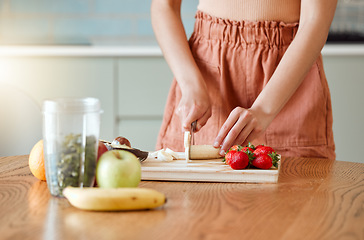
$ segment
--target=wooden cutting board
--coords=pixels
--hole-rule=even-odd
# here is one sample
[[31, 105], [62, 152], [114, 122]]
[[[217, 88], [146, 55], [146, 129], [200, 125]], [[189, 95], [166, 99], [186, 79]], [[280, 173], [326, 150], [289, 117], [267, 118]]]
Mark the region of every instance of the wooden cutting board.
[[265, 183], [277, 183], [280, 167], [280, 161], [278, 167], [279, 168], [272, 168], [267, 170], [257, 169], [234, 170], [229, 166], [222, 162], [222, 159], [204, 160], [194, 160], [188, 163], [184, 160], [162, 161], [152, 158], [148, 158], [141, 164], [142, 170], [142, 180], [180, 181], [216, 182]]

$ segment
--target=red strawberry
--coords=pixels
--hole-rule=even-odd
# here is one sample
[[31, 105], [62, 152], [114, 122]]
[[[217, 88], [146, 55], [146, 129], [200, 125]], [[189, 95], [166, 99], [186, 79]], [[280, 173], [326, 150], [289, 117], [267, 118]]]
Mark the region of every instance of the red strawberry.
[[234, 152], [237, 152], [234, 150], [229, 150], [225, 155], [223, 161], [224, 162], [228, 165], [230, 165], [229, 162], [230, 164], [230, 160], [234, 154]]
[[227, 164], [230, 164], [227, 162], [230, 160], [226, 158], [227, 153], [229, 153], [231, 151], [240, 151], [241, 146], [239, 145], [233, 145], [226, 153], [224, 158], [223, 161], [224, 162]]
[[254, 148], [257, 149], [261, 147], [264, 147], [264, 145], [258, 145]]
[[225, 161], [232, 169], [236, 170], [243, 169], [247, 167], [249, 163], [249, 157], [246, 152], [240, 151], [230, 150], [225, 156]]
[[245, 152], [247, 154], [249, 158], [249, 164], [248, 169], [250, 165], [252, 160], [253, 160], [255, 156], [253, 152], [254, 152], [254, 149], [250, 147], [243, 147], [241, 151]]
[[272, 158], [267, 154], [261, 154], [254, 159], [251, 164], [256, 167], [262, 169], [267, 169], [271, 168], [273, 164], [272, 163]]
[[276, 151], [271, 147], [267, 146], [262, 146], [258, 148], [255, 148], [257, 149], [253, 151], [255, 152], [253, 152], [255, 156], [260, 156], [262, 154], [270, 154]]
[[247, 147], [244, 147], [240, 150], [246, 152], [249, 150], [252, 154], [254, 151], [254, 149], [250, 147], [246, 146]]
[[243, 147], [239, 145], [235, 145], [233, 146], [228, 150], [230, 151], [234, 150], [235, 151], [240, 151], [242, 148]]

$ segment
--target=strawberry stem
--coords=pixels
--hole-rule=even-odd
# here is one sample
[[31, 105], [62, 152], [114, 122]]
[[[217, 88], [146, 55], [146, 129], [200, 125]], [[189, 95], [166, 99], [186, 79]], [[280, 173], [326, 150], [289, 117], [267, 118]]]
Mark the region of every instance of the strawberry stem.
[[251, 143], [250, 141], [246, 147], [249, 147], [253, 149], [254, 150], [255, 150], [255, 146], [252, 144]]
[[277, 168], [278, 168], [279, 155], [275, 152], [271, 152], [273, 153], [268, 154], [272, 159], [272, 165]]

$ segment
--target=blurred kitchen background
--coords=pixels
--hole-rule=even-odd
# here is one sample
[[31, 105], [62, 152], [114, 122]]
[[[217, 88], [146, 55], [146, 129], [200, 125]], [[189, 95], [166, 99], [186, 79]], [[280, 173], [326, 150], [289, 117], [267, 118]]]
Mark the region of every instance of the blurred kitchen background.
[[[170, 84], [173, 77], [163, 57], [155, 39], [150, 20], [150, 0], [0, 0], [0, 157], [18, 154], [28, 154], [32, 146], [42, 137], [40, 105], [45, 98], [58, 97], [98, 97], [101, 101], [103, 110], [100, 139], [110, 140], [119, 135], [127, 137], [136, 148], [153, 151], [157, 135], [162, 119], [164, 105]], [[364, 88], [364, 0], [339, 0], [338, 6], [327, 43], [322, 52], [324, 59], [325, 69], [331, 91], [334, 115], [334, 135], [337, 147], [337, 160], [364, 162], [361, 152], [364, 132], [364, 96], [362, 92]], [[198, 0], [182, 0], [182, 16], [187, 35], [193, 31], [194, 16]]]
[[[103, 45], [157, 45], [151, 25], [150, 16], [150, 8], [151, 0], [0, 0], [0, 44], [10, 44], [59, 45], [88, 45], [92, 44]], [[194, 15], [197, 4], [197, 0], [184, 0], [182, 13], [183, 11], [188, 33], [192, 32], [193, 26]]]

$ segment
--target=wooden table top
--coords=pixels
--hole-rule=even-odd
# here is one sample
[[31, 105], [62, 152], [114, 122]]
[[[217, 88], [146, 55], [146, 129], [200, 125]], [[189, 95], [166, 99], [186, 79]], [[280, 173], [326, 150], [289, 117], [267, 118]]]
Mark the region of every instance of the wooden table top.
[[323, 159], [283, 158], [278, 184], [211, 183], [183, 182], [143, 181], [139, 186], [153, 188], [166, 194], [168, 201], [164, 206], [154, 210], [121, 212], [92, 212], [79, 210], [71, 206], [66, 199], [53, 197], [49, 194], [46, 183], [38, 180], [31, 175], [28, 165], [28, 156], [0, 157], [0, 239], [111, 239], [291, 239], [364, 239], [364, 164]]

